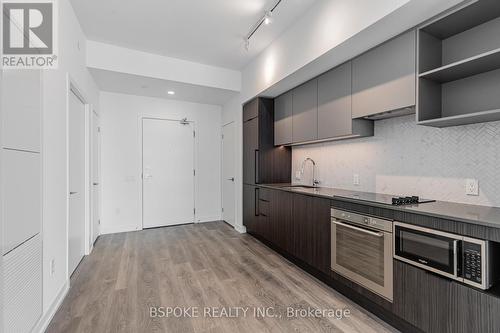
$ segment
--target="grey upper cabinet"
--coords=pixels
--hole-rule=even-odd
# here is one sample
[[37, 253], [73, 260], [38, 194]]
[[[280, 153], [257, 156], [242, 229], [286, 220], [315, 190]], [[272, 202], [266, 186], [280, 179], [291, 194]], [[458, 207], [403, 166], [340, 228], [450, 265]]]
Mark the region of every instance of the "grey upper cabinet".
[[349, 135], [352, 134], [351, 92], [351, 62], [348, 62], [322, 75], [318, 79], [318, 139], [325, 139]]
[[274, 100], [274, 145], [284, 145], [292, 143], [292, 91], [290, 91], [278, 97]]
[[371, 50], [352, 61], [352, 117], [357, 118], [414, 106], [416, 101], [416, 32], [413, 30], [395, 38]]
[[292, 107], [293, 112], [292, 129], [292, 138], [294, 143], [316, 140], [318, 132], [318, 115], [317, 111], [318, 101], [317, 97], [318, 90], [317, 79], [309, 81], [293, 90]]

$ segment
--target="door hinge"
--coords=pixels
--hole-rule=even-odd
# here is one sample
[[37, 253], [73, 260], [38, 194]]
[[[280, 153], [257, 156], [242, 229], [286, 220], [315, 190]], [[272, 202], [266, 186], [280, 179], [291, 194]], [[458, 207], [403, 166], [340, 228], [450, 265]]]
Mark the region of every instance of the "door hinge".
[[196, 137], [196, 133], [197, 132], [193, 131], [193, 137]]
[[193, 212], [196, 216], [196, 208], [193, 208]]
[[98, 222], [99, 226], [101, 224], [101, 220], [99, 218]]
[[222, 134], [222, 139], [224, 139], [224, 134]]
[[224, 212], [224, 208], [222, 208], [222, 212]]
[[97, 127], [98, 132], [100, 133], [101, 132], [101, 128], [99, 127]]
[[193, 169], [193, 176], [196, 176], [196, 171], [197, 170]]

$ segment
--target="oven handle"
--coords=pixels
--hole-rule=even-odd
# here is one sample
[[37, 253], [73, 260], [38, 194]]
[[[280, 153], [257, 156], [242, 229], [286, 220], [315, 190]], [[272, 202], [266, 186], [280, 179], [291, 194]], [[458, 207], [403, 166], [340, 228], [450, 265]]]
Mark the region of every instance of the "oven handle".
[[377, 232], [371, 231], [366, 229], [353, 226], [352, 225], [343, 223], [332, 219], [332, 222], [335, 224], [361, 232], [374, 236], [379, 237], [383, 237], [385, 233], [381, 232]]

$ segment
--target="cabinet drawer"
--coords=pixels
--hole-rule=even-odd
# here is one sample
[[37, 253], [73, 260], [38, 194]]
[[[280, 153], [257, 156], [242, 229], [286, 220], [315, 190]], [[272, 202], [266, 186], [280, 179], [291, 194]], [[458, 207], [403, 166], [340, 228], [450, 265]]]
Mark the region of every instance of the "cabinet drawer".
[[270, 202], [262, 199], [259, 199], [259, 204], [258, 202], [259, 208], [259, 214], [260, 216], [269, 217], [270, 215]]
[[267, 202], [271, 201], [272, 197], [272, 190], [265, 188], [260, 188], [259, 198], [262, 200]]

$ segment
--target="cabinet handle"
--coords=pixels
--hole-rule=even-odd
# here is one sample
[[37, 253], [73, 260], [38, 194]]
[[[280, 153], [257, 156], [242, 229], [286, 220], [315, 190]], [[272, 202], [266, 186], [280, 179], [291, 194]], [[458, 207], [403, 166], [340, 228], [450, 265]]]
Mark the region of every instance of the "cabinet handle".
[[258, 149], [255, 149], [254, 154], [254, 159], [255, 167], [254, 171], [255, 175], [255, 183], [258, 184], [259, 182], [259, 155], [260, 153]]
[[259, 196], [260, 188], [255, 188], [255, 207], [254, 212], [255, 216], [259, 216], [259, 210], [260, 212], [259, 205]]

